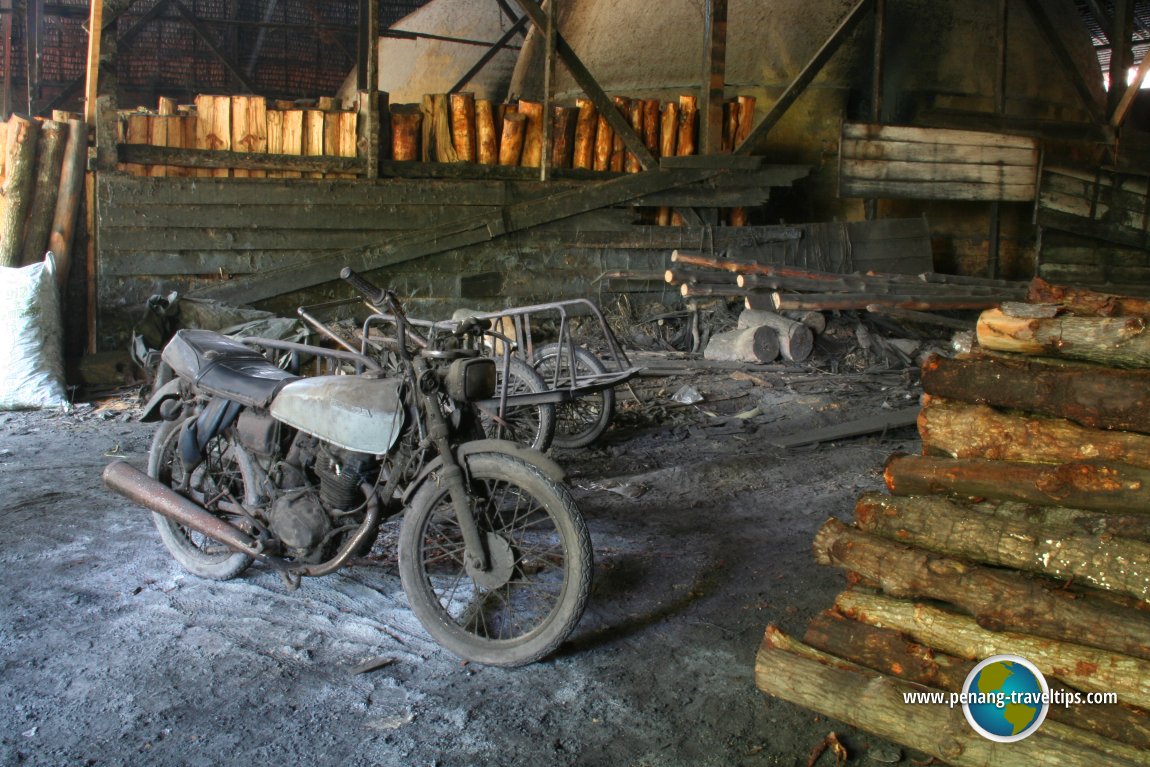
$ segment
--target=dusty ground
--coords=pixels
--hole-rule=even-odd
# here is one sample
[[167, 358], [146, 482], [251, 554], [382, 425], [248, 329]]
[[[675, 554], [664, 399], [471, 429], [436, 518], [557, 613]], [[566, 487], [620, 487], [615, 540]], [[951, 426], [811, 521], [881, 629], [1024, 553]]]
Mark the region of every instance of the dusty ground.
[[[556, 656], [522, 670], [502, 670], [464, 664], [432, 643], [409, 612], [389, 550], [377, 546], [374, 559], [286, 594], [276, 575], [256, 568], [228, 584], [201, 580], [183, 572], [162, 548], [148, 514], [102, 488], [98, 473], [114, 457], [143, 466], [152, 427], [137, 422], [130, 398], [80, 406], [72, 413], [0, 413], [0, 678], [0, 764], [178, 765], [261, 764], [360, 765], [716, 765], [806, 765], [811, 749], [833, 729], [845, 737], [855, 764], [910, 764], [917, 756], [762, 694], [753, 685], [754, 654], [768, 622], [799, 634], [844, 584], [840, 572], [814, 566], [809, 548], [815, 529], [829, 516], [848, 517], [858, 493], [881, 487], [881, 464], [892, 451], [918, 449], [913, 428], [787, 452], [770, 447], [764, 439], [910, 404], [917, 395], [913, 373], [830, 375], [806, 366], [741, 375], [721, 370], [684, 370], [674, 377], [637, 379], [629, 402], [600, 446], [557, 455], [568, 470], [592, 533], [597, 565], [591, 606], [571, 640]], [[669, 399], [684, 382], [696, 386], [706, 400], [686, 407]], [[355, 667], [374, 659], [381, 668], [355, 675]], [[743, 420], [730, 418], [757, 406], [763, 414]]]

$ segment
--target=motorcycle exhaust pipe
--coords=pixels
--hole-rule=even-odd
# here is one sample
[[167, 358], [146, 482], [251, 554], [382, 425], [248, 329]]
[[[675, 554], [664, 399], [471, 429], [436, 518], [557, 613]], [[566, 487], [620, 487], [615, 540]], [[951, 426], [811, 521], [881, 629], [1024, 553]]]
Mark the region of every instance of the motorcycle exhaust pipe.
[[183, 526], [193, 529], [237, 551], [268, 562], [268, 556], [258, 552], [255, 539], [237, 527], [213, 515], [191, 500], [180, 495], [165, 485], [124, 461], [116, 461], [109, 464], [102, 473], [103, 482], [111, 489], [137, 504], [160, 514]]

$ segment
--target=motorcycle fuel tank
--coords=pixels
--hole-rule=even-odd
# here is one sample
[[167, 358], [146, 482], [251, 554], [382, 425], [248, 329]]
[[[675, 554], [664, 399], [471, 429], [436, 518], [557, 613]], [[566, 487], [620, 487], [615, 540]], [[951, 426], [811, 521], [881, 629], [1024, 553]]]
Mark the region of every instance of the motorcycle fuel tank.
[[394, 379], [373, 379], [356, 376], [318, 376], [293, 381], [283, 387], [271, 405], [270, 412], [279, 421], [340, 447], [362, 453], [380, 455], [389, 452], [399, 435], [403, 424], [403, 407], [399, 395], [400, 380]]

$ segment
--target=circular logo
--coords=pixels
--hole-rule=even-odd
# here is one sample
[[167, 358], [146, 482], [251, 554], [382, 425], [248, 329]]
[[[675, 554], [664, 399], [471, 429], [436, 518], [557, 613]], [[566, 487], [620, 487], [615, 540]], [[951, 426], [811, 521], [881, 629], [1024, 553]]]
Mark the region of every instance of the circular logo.
[[981, 661], [967, 676], [962, 689], [962, 708], [967, 721], [976, 732], [990, 740], [1005, 743], [1021, 741], [1038, 730], [1045, 719], [1050, 705], [1049, 687], [1043, 675], [1032, 663], [1021, 657], [1012, 655], [996, 655]]

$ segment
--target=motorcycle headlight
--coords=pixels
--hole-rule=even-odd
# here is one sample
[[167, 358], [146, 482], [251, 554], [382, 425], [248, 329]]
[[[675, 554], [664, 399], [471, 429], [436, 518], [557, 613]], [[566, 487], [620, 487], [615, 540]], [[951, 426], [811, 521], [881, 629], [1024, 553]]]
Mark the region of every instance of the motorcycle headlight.
[[458, 401], [469, 402], [493, 397], [496, 390], [496, 368], [494, 360], [487, 358], [458, 359], [452, 363], [448, 372], [446, 383], [449, 396]]

